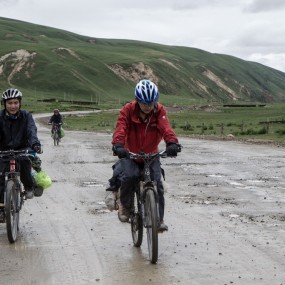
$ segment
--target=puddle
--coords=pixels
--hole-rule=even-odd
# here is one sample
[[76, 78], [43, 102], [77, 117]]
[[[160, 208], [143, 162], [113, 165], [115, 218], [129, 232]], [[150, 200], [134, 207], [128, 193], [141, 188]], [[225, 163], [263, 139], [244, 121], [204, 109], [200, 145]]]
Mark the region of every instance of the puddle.
[[229, 184], [236, 186], [243, 186], [244, 188], [244, 184], [237, 182], [229, 182]]
[[101, 184], [100, 184], [94, 181], [85, 181], [87, 182], [83, 182], [82, 185], [84, 187], [102, 187], [105, 185]]
[[267, 181], [263, 180], [246, 180], [246, 182], [253, 183], [264, 183]]
[[207, 176], [210, 177], [215, 177], [220, 178], [225, 177], [223, 175], [211, 174]]

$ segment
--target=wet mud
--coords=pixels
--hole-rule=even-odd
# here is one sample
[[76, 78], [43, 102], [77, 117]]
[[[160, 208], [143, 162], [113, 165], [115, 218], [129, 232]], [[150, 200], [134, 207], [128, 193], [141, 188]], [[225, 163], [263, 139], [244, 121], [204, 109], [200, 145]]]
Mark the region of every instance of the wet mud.
[[0, 225], [0, 253], [1, 257], [0, 270], [0, 284], [80, 284], [123, 285], [201, 284], [221, 285], [230, 284], [267, 284], [285, 285], [285, 207], [284, 148], [275, 146], [247, 144], [231, 141], [211, 141], [181, 138], [184, 153], [175, 158], [166, 158], [161, 161], [166, 173], [166, 206], [165, 221], [169, 228], [168, 232], [159, 235], [159, 256], [157, 264], [149, 264], [145, 235], [141, 248], [135, 248], [132, 244], [130, 225], [121, 223], [118, 219], [116, 211], [110, 212], [106, 207], [104, 201], [106, 184], [111, 175], [111, 166], [116, 160], [111, 151], [111, 134], [97, 133], [67, 132], [58, 148], [53, 145], [48, 126], [39, 125], [39, 134], [44, 146], [44, 152], [41, 156], [43, 167], [52, 178], [53, 184], [42, 196], [25, 202], [21, 215], [19, 237], [15, 244], [9, 244], [4, 223]]

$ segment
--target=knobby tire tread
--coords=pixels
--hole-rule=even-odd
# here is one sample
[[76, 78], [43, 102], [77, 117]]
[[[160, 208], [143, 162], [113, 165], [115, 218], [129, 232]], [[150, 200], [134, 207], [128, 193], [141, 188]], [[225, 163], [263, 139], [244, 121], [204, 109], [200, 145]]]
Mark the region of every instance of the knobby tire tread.
[[149, 189], [146, 194], [145, 207], [146, 209], [145, 214], [149, 216], [146, 217], [147, 225], [147, 234], [148, 242], [149, 256], [151, 263], [155, 264], [157, 262], [158, 256], [158, 240], [157, 219], [157, 211], [155, 198], [154, 191], [150, 189]]
[[19, 214], [20, 213], [16, 211], [18, 201], [16, 200], [19, 199], [19, 198], [15, 188], [16, 186], [14, 181], [10, 180], [7, 182], [6, 189], [6, 194], [5, 209], [6, 223], [7, 233], [8, 239], [10, 243], [14, 243], [16, 241], [18, 232]]

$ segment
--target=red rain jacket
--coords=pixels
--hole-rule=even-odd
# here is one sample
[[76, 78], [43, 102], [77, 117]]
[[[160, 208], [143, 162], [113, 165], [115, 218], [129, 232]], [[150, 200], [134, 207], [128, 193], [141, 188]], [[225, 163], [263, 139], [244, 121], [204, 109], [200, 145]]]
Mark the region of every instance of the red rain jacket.
[[121, 143], [127, 149], [132, 152], [137, 153], [143, 152], [146, 153], [154, 153], [158, 152], [158, 146], [162, 139], [164, 139], [165, 143], [171, 142], [178, 143], [178, 140], [174, 132], [170, 126], [164, 107], [158, 102], [157, 105], [151, 113], [149, 114], [144, 122], [139, 118], [139, 111], [140, 111], [137, 101], [132, 102], [128, 103], [121, 109], [113, 136], [112, 144]]

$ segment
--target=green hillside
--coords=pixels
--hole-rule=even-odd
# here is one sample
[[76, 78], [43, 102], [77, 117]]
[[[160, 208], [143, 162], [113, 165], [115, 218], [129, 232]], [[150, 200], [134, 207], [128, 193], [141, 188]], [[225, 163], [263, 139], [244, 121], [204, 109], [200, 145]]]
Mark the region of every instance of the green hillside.
[[188, 105], [208, 102], [215, 103], [232, 103], [247, 102], [272, 103], [285, 102], [285, 73], [273, 69], [254, 62], [248, 62], [235, 57], [211, 53], [201, 50], [192, 48], [162, 45], [145, 42], [125, 40], [110, 40], [83, 36], [57, 29], [0, 17], [0, 90], [5, 89], [10, 86], [16, 87], [22, 90], [30, 101], [37, 100], [53, 102], [52, 98], [61, 101], [86, 101], [92, 105], [113, 106], [119, 105], [132, 98], [135, 84], [142, 78], [148, 78], [156, 82], [162, 95], [160, 101], [166, 104]]

